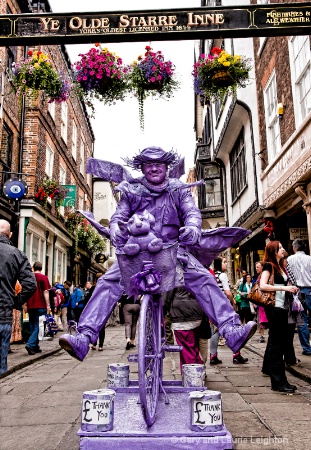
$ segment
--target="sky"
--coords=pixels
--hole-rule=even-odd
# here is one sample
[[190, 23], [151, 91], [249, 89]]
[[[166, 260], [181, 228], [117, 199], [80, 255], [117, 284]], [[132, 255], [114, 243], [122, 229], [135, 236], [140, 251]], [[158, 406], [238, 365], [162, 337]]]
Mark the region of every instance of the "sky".
[[[181, 86], [175, 93], [174, 97], [167, 101], [162, 99], [147, 99], [144, 104], [145, 127], [144, 132], [140, 131], [137, 99], [128, 97], [123, 102], [119, 101], [115, 105], [109, 106], [105, 105], [101, 102], [96, 102], [96, 110], [95, 119], [91, 119], [93, 129], [95, 136], [94, 157], [122, 164], [122, 157], [135, 155], [141, 150], [149, 146], [159, 146], [166, 150], [174, 149], [185, 158], [186, 173], [194, 164], [195, 139], [194, 124], [194, 97], [191, 72], [194, 61], [194, 49], [198, 41], [189, 40], [185, 41], [148, 41], [131, 43], [127, 42], [102, 44], [122, 58], [125, 64], [131, 64], [139, 55], [144, 53], [146, 45], [150, 45], [154, 51], [161, 50], [166, 60], [170, 60], [176, 65], [176, 74]], [[182, 8], [200, 7], [200, 0], [57, 0], [49, 0], [53, 12], [69, 12], [122, 11], [156, 9]], [[79, 53], [86, 53], [94, 44], [66, 45], [72, 63], [78, 60]]]

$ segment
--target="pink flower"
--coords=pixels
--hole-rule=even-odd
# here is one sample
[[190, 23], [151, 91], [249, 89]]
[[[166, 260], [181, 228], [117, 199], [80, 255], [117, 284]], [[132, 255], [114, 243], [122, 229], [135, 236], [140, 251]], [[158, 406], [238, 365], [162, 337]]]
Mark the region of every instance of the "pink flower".
[[156, 80], [156, 78], [155, 77], [151, 77], [150, 80], [151, 82], [155, 82]]

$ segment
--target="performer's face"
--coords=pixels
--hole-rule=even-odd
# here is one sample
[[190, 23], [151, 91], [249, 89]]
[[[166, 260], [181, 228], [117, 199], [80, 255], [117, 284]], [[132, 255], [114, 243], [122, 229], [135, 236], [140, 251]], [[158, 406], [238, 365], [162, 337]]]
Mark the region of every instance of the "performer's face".
[[149, 182], [156, 185], [162, 183], [166, 177], [167, 169], [167, 168], [166, 164], [162, 163], [151, 162], [147, 162], [142, 165], [142, 171], [146, 178], [148, 182]]

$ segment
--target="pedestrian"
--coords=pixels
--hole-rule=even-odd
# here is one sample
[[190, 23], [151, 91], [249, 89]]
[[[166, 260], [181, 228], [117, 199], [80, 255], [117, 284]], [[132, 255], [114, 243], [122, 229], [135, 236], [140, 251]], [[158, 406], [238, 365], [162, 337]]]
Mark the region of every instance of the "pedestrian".
[[200, 327], [204, 314], [198, 303], [193, 295], [183, 287], [179, 287], [169, 292], [165, 298], [165, 302], [169, 310], [172, 323], [172, 329], [174, 333], [177, 344], [183, 347], [180, 353], [180, 371], [182, 374], [182, 366], [185, 364], [203, 364], [200, 354], [199, 342], [200, 334]]
[[[226, 273], [227, 269], [227, 261], [225, 257], [220, 256], [214, 259], [214, 270], [215, 276], [217, 283], [220, 288], [224, 293], [232, 306], [235, 304], [235, 300], [230, 289], [229, 279]], [[211, 347], [210, 352], [210, 361], [211, 365], [218, 364], [222, 362], [222, 361], [218, 359], [218, 354], [217, 350], [220, 334], [218, 328], [213, 327], [215, 328], [211, 329], [212, 335], [210, 342]], [[241, 354], [239, 350], [233, 352], [233, 364], [244, 364], [248, 362], [248, 358], [244, 358]]]
[[[269, 336], [264, 363], [263, 372], [269, 374], [271, 381], [271, 389], [275, 391], [287, 393], [292, 393], [297, 389], [296, 386], [289, 384], [285, 372], [285, 367], [284, 358], [288, 341], [288, 312], [286, 304], [286, 293], [298, 293], [298, 287], [288, 284], [288, 277], [280, 263], [281, 260], [284, 256], [284, 249], [282, 245], [278, 240], [268, 242], [265, 249], [263, 272], [260, 279], [260, 289], [269, 292], [275, 292], [275, 306], [266, 307], [265, 310], [268, 320], [269, 332]], [[267, 282], [273, 274], [273, 285]]]
[[64, 296], [64, 301], [61, 305], [61, 315], [62, 327], [65, 332], [68, 328], [68, 320], [69, 322], [71, 316], [70, 315], [70, 288], [72, 284], [70, 281], [66, 280], [65, 282], [64, 280], [62, 292]]
[[[128, 221], [135, 212], [143, 214], [145, 210], [155, 217], [155, 235], [167, 244], [181, 242], [184, 246], [179, 248], [177, 258], [183, 273], [185, 288], [189, 288], [201, 307], [209, 318], [217, 325], [222, 334], [227, 340], [227, 345], [236, 352], [249, 340], [256, 330], [256, 323], [249, 322], [243, 328], [237, 315], [224, 294], [220, 291], [214, 278], [191, 252], [191, 247], [195, 245], [202, 256], [211, 245], [216, 246], [216, 238], [212, 234], [208, 237], [201, 234], [202, 218], [200, 210], [196, 206], [189, 187], [176, 178], [169, 178], [169, 168], [177, 167], [180, 162], [180, 158], [174, 151], [166, 152], [158, 147], [148, 147], [133, 158], [126, 158], [126, 164], [136, 170], [142, 170], [143, 176], [119, 184], [118, 189], [122, 190], [122, 197], [118, 204], [117, 209], [110, 221], [110, 236], [113, 246], [118, 247], [124, 245], [127, 240], [127, 232], [120, 230], [120, 224]], [[68, 352], [79, 360], [84, 360], [89, 350], [89, 344], [97, 338], [99, 331], [109, 318], [124, 289], [121, 281], [121, 274], [117, 260], [102, 278], [98, 282], [93, 294], [81, 316], [76, 335], [66, 334], [61, 337], [59, 343]], [[107, 180], [111, 180], [112, 169], [101, 171], [101, 167], [107, 168], [107, 161], [99, 161], [91, 158], [88, 162], [89, 172], [95, 174], [99, 170]], [[221, 242], [230, 245], [228, 239], [223, 240], [220, 230], [217, 236], [217, 245]], [[231, 243], [237, 238], [233, 229]]]
[[83, 292], [84, 297], [84, 301], [85, 307], [88, 302], [93, 292], [95, 287], [89, 279], [85, 284], [85, 286]]
[[136, 346], [135, 342], [137, 323], [139, 317], [140, 309], [140, 297], [135, 302], [134, 296], [129, 297], [124, 293], [120, 300], [121, 307], [123, 311], [124, 321], [125, 325], [126, 351]]
[[[98, 339], [98, 351], [103, 351], [103, 347], [105, 338], [105, 325], [102, 325], [104, 326], [100, 329]], [[89, 288], [88, 296], [86, 300], [86, 304], [88, 302], [91, 297], [94, 290], [97, 282], [98, 280], [103, 274], [102, 272], [97, 272], [95, 278], [95, 284], [91, 286], [90, 290]], [[96, 341], [92, 343], [91, 348], [92, 350], [96, 350], [97, 346], [97, 339]]]
[[245, 324], [246, 323], [254, 319], [255, 313], [255, 311], [253, 305], [252, 305], [247, 297], [252, 287], [252, 284], [251, 280], [252, 278], [250, 274], [246, 274], [243, 278], [238, 291], [241, 297], [240, 306], [240, 316], [241, 322]]
[[289, 256], [287, 259], [287, 266], [289, 273], [293, 278], [293, 282], [299, 287], [304, 309], [301, 313], [303, 323], [297, 325], [298, 336], [302, 349], [302, 355], [311, 356], [310, 334], [309, 329], [308, 314], [310, 318], [311, 310], [311, 256], [305, 254], [306, 247], [304, 241], [299, 238], [294, 240], [292, 244], [294, 255]]
[[[266, 328], [267, 330], [268, 326], [268, 320], [265, 313], [264, 307], [260, 306], [257, 306], [257, 311], [259, 326], [259, 332], [260, 336], [259, 341], [261, 343], [265, 343], [265, 338], [264, 333]], [[252, 280], [252, 286], [258, 279], [259, 281], [262, 271], [263, 265], [262, 261], [259, 261], [255, 263], [255, 269], [256, 273], [253, 275]]]
[[78, 323], [83, 310], [85, 306], [84, 297], [82, 289], [80, 285], [76, 285], [72, 294], [71, 295], [70, 300], [71, 308], [73, 312], [75, 322]]
[[34, 355], [37, 353], [41, 353], [42, 351], [39, 346], [39, 320], [40, 316], [45, 315], [49, 312], [51, 312], [50, 298], [49, 294], [49, 290], [51, 287], [47, 276], [41, 273], [42, 271], [42, 262], [36, 261], [33, 265], [33, 270], [37, 283], [37, 287], [35, 291], [32, 296], [28, 299], [27, 304], [27, 310], [29, 317], [29, 325], [30, 335], [25, 347], [29, 355]]
[[[20, 309], [26, 302], [36, 289], [36, 279], [33, 273], [28, 259], [26, 255], [18, 249], [12, 245], [10, 239], [12, 235], [10, 223], [4, 219], [0, 219], [0, 277], [1, 281], [0, 286], [0, 375], [7, 371], [7, 356], [9, 351], [13, 317], [13, 307]], [[15, 290], [17, 279], [22, 286], [22, 290], [15, 297]]]

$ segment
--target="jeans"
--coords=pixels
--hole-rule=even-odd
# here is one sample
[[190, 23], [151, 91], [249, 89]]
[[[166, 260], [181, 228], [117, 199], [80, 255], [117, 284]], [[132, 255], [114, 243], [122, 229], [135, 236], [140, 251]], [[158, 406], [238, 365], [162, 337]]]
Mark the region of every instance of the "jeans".
[[308, 323], [308, 319], [307, 312], [311, 313], [311, 293], [310, 295], [311, 289], [309, 288], [301, 288], [300, 290], [305, 296], [304, 307], [304, 311], [300, 312], [303, 319], [304, 323], [303, 325], [298, 325], [297, 328], [300, 343], [303, 350], [303, 352], [311, 354], [310, 337], [310, 335]]
[[26, 345], [28, 347], [35, 351], [39, 349], [39, 341], [38, 337], [39, 333], [39, 317], [46, 314], [47, 310], [44, 308], [34, 308], [28, 310], [29, 320], [29, 324], [30, 336]]
[[9, 351], [11, 334], [12, 330], [12, 324], [0, 324], [0, 374], [2, 374], [7, 371], [7, 356]]

